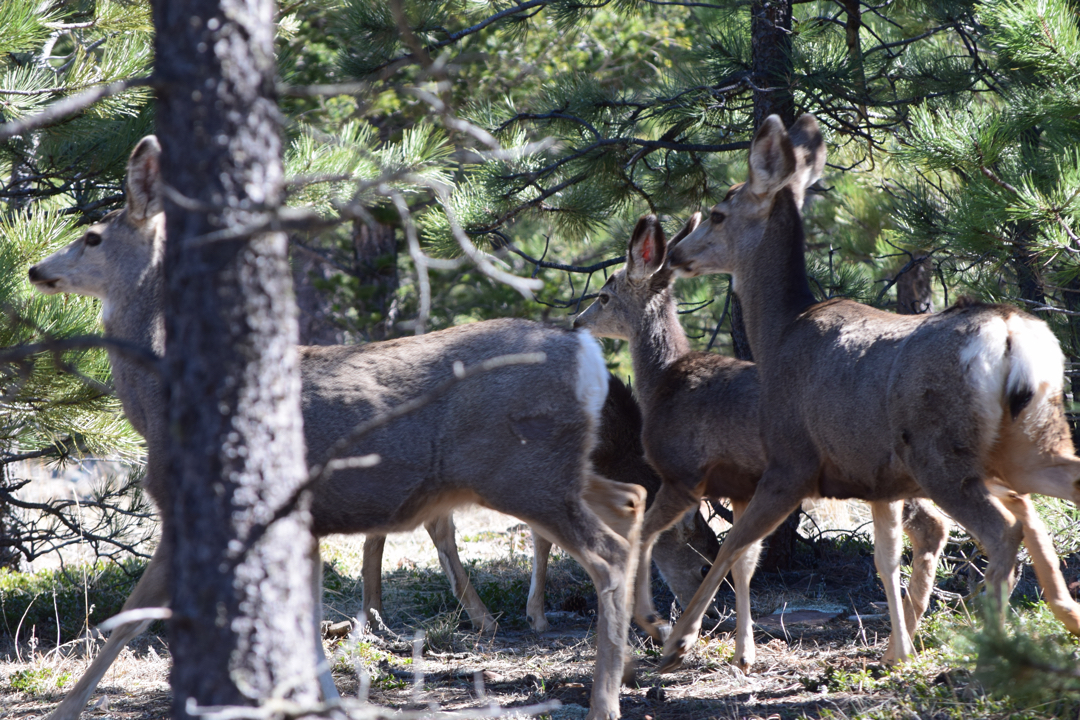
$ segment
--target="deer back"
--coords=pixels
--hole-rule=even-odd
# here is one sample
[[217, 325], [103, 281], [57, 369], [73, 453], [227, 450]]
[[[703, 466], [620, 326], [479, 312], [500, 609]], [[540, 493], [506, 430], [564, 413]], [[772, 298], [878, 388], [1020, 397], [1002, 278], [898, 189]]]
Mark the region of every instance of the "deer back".
[[372, 431], [357, 442], [350, 455], [378, 454], [380, 462], [370, 469], [339, 470], [314, 489], [315, 532], [388, 532], [410, 528], [466, 501], [481, 502], [499, 511], [499, 498], [511, 494], [520, 499], [525, 494], [540, 503], [553, 494], [581, 493], [580, 483], [591, 452], [609, 379], [598, 344], [586, 333], [568, 331], [525, 320], [503, 319], [469, 324], [421, 336], [364, 345], [301, 348], [302, 396], [309, 461], [320, 462], [332, 444], [360, 424], [453, 381], [456, 361], [467, 367], [502, 355], [541, 352], [547, 357], [542, 364], [505, 366], [454, 384], [440, 398], [411, 413]]

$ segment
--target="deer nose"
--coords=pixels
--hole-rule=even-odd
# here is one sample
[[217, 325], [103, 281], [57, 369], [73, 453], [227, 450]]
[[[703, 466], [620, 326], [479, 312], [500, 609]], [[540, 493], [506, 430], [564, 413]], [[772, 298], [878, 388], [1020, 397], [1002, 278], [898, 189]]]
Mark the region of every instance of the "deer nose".
[[578, 329], [581, 327], [580, 316], [580, 315], [574, 318], [573, 327], [574, 329]]
[[36, 265], [30, 267], [28, 273], [29, 280], [33, 283], [42, 279], [41, 274]]

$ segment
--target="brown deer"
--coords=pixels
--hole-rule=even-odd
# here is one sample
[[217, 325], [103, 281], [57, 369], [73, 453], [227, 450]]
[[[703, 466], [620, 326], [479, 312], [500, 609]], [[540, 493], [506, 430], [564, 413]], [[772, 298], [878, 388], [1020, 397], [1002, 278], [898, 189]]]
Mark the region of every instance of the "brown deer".
[[[979, 540], [989, 559], [985, 579], [989, 594], [1003, 609], [1022, 537], [1039, 560], [1034, 566], [1053, 612], [1074, 633], [1080, 632], [1080, 607], [1066, 594], [1055, 557], [1047, 554], [1046, 531], [1028, 504], [1027, 494], [1034, 492], [1080, 502], [1080, 469], [1062, 408], [1063, 357], [1056, 339], [1043, 322], [1012, 307], [963, 301], [936, 315], [896, 315], [840, 298], [818, 303], [811, 293], [805, 263], [805, 242], [801, 206], [806, 189], [820, 176], [825, 160], [825, 144], [814, 116], [802, 115], [788, 134], [777, 116], [767, 118], [751, 143], [748, 179], [712, 208], [709, 218], [670, 252], [669, 264], [683, 274], [730, 273], [743, 306], [748, 335], [761, 381], [761, 429], [768, 465], [743, 516], [727, 536], [707, 578], [665, 644], [662, 670], [677, 668], [697, 636], [707, 600], [734, 563], [781, 522], [806, 496], [861, 498], [872, 502], [876, 536], [897, 534], [877, 525], [898, 524], [900, 499], [927, 496]], [[894, 636], [906, 641], [893, 655], [900, 661], [914, 652], [897, 606], [898, 582], [893, 558], [878, 567], [886, 587]]]
[[[642, 418], [640, 409], [628, 387], [614, 376], [609, 376], [609, 388], [601, 415], [599, 436], [591, 456], [594, 469], [604, 477], [645, 487], [647, 493], [646, 508], [650, 505], [661, 486], [661, 479], [645, 459], [641, 440]], [[708, 568], [708, 561], [719, 551], [719, 543], [715, 534], [697, 508], [692, 508], [657, 538], [652, 556], [662, 576], [684, 608], [688, 605]], [[493, 633], [497, 627], [496, 621], [473, 587], [458, 555], [452, 516], [446, 516], [426, 523], [425, 527], [437, 548], [440, 562], [453, 592], [466, 611], [474, 627], [481, 633]], [[550, 627], [544, 612], [544, 590], [551, 543], [533, 531], [534, 560], [525, 618], [535, 632], [544, 633]], [[380, 575], [385, 536], [369, 535], [365, 538], [363, 554], [363, 609], [368, 618], [372, 617], [371, 610], [382, 612]]]
[[[312, 487], [313, 533], [394, 533], [448, 514], [456, 505], [477, 502], [522, 519], [577, 559], [591, 576], [598, 592], [597, 657], [589, 718], [617, 719], [628, 624], [629, 589], [636, 570], [638, 535], [646, 492], [642, 487], [608, 480], [594, 473], [590, 460], [608, 387], [608, 375], [600, 348], [587, 332], [565, 330], [523, 320], [505, 319], [471, 324], [421, 336], [364, 345], [301, 348], [302, 398], [308, 458], [322, 463], [334, 444], [361, 424], [441, 387], [441, 396], [423, 407], [371, 431], [346, 451], [351, 456], [379, 455], [378, 463], [367, 469], [346, 464]], [[161, 288], [164, 229], [156, 138], [142, 139], [129, 159], [126, 207], [91, 226], [81, 238], [30, 269], [30, 280], [44, 293], [68, 292], [101, 297], [106, 335], [162, 354], [165, 344]], [[148, 452], [146, 489], [160, 509], [169, 507], [168, 475], [160, 465], [166, 433], [161, 385], [147, 368], [115, 350], [109, 350], [117, 392], [133, 425], [145, 436]], [[77, 718], [98, 681], [126, 643], [145, 628], [146, 620], [120, 626], [51, 718]], [[163, 606], [169, 601], [170, 546], [163, 541], [123, 609]], [[505, 366], [453, 384], [461, 368], [519, 352], [544, 355], [545, 363]], [[321, 661], [324, 694], [336, 694], [320, 649], [312, 659]]]
[[[666, 260], [666, 255], [701, 223], [698, 213], [668, 242], [656, 216], [641, 217], [628, 244], [626, 267], [610, 276], [593, 303], [574, 323], [596, 335], [628, 340], [644, 416], [643, 435], [646, 455], [661, 475], [663, 484], [643, 523], [633, 619], [659, 640], [668, 628], [661, 629], [648, 592], [650, 545], [659, 532], [704, 496], [730, 498], [736, 524], [742, 516], [767, 465], [759, 424], [759, 380], [755, 364], [712, 353], [692, 351], [679, 319], [672, 289], [675, 274]], [[928, 502], [912, 500], [904, 515], [904, 527], [913, 544], [913, 570], [905, 605], [907, 632], [912, 634], [929, 601], [937, 561], [947, 538], [945, 521]], [[732, 566], [737, 615], [735, 661], [746, 669], [754, 663], [755, 653], [750, 610], [749, 586], [761, 547], [759, 537]], [[893, 639], [889, 648], [900, 647]]]

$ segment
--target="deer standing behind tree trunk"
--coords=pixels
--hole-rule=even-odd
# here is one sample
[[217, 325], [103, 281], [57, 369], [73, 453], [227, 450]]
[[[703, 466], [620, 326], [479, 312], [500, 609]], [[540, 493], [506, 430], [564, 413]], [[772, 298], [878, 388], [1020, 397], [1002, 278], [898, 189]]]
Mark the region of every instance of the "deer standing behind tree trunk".
[[[595, 470], [603, 476], [619, 482], [632, 483], [644, 487], [647, 493], [646, 508], [650, 505], [661, 486], [661, 479], [645, 459], [641, 438], [642, 421], [641, 412], [628, 387], [613, 376], [609, 376], [609, 389], [601, 415], [599, 437], [591, 456]], [[678, 519], [673, 526], [658, 537], [653, 552], [653, 560], [683, 608], [688, 605], [708, 568], [709, 560], [719, 551], [719, 541], [696, 506]], [[474, 627], [482, 633], [494, 633], [497, 627], [496, 621], [475, 590], [459, 558], [455, 537], [455, 527], [451, 515], [428, 522], [425, 526], [438, 551], [439, 560], [453, 592], [465, 609]], [[551, 543], [533, 530], [533, 570], [528, 597], [526, 617], [532, 630], [542, 633], [550, 628], [544, 613], [544, 598], [547, 564]], [[363, 560], [363, 609], [368, 618], [372, 617], [371, 609], [382, 614], [381, 591], [381, 568], [385, 536], [369, 535], [365, 538]]]
[[[628, 621], [627, 603], [636, 561], [645, 491], [637, 486], [613, 482], [594, 473], [590, 459], [608, 386], [608, 375], [599, 346], [588, 333], [563, 330], [523, 320], [505, 319], [472, 324], [422, 336], [365, 345], [301, 348], [302, 399], [308, 459], [323, 464], [334, 444], [359, 426], [413, 400], [437, 393], [427, 405], [374, 429], [344, 450], [349, 457], [379, 455], [374, 467], [347, 463], [312, 486], [313, 531], [317, 534], [398, 532], [449, 513], [455, 505], [476, 502], [520, 518], [568, 551], [590, 574], [598, 593], [597, 658], [589, 718], [617, 718]], [[164, 233], [157, 140], [150, 136], [139, 143], [129, 160], [127, 205], [89, 228], [82, 237], [30, 269], [30, 280], [44, 293], [72, 292], [101, 298], [106, 335], [162, 355], [165, 345], [161, 288]], [[165, 399], [154, 371], [115, 348], [109, 350], [118, 395], [132, 424], [144, 435], [148, 445], [147, 491], [160, 508], [169, 502], [169, 475], [161, 464], [166, 452]], [[125, 644], [149, 623], [133, 622], [119, 627], [51, 718], [77, 719], [99, 680]], [[123, 609], [167, 605], [169, 598], [170, 547], [163, 541]], [[463, 368], [520, 352], [543, 355], [544, 363], [500, 367], [466, 380], [455, 380]], [[335, 693], [320, 649], [312, 654], [312, 670], [322, 665], [324, 693]]]
[[[695, 214], [669, 244], [656, 216], [641, 217], [628, 244], [626, 267], [613, 274], [599, 292], [597, 300], [575, 320], [575, 327], [586, 328], [595, 335], [628, 340], [644, 417], [643, 435], [646, 455], [664, 480], [656, 501], [645, 514], [633, 619], [658, 640], [666, 636], [647, 593], [650, 549], [653, 539], [677, 517], [704, 497], [731, 499], [735, 523], [743, 515], [767, 464], [760, 433], [759, 414], [760, 385], [755, 364], [716, 354], [692, 351], [679, 319], [672, 289], [675, 274], [666, 262], [667, 253], [698, 226], [701, 214]], [[948, 537], [944, 518], [926, 501], [911, 501], [903, 522], [913, 546], [913, 570], [905, 605], [908, 634], [912, 634], [929, 601], [937, 560]], [[750, 610], [749, 586], [760, 550], [760, 539], [732, 566], [737, 612], [735, 662], [747, 669], [756, 658]], [[893, 638], [889, 648], [898, 646]]]
[[696, 639], [707, 600], [734, 563], [806, 497], [864, 498], [872, 503], [875, 523], [875, 559], [886, 588], [894, 637], [905, 640], [894, 656], [902, 660], [913, 653], [899, 608], [899, 500], [927, 496], [978, 539], [989, 558], [985, 579], [992, 601], [1003, 613], [1021, 538], [1039, 558], [1034, 567], [1052, 611], [1075, 634], [1080, 634], [1080, 606], [1069, 597], [1040, 519], [1031, 510], [1027, 494], [1035, 492], [1080, 502], [1080, 469], [1062, 407], [1063, 357], [1056, 339], [1043, 322], [1010, 306], [963, 301], [937, 315], [896, 315], [843, 299], [815, 302], [808, 281], [801, 207], [805, 191], [822, 174], [826, 146], [814, 116], [802, 115], [788, 134], [777, 116], [770, 116], [757, 132], [750, 149], [748, 180], [711, 209], [710, 217], [671, 251], [669, 264], [683, 274], [730, 273], [740, 296], [762, 388], [762, 433], [768, 466], [746, 511], [727, 536], [704, 584], [665, 644], [662, 670], [675, 669]]

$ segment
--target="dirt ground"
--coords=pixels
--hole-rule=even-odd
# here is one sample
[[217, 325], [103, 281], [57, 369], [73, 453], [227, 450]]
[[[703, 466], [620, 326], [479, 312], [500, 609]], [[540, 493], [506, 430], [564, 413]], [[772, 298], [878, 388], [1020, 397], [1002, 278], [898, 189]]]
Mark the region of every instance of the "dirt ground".
[[[422, 530], [388, 538], [384, 563], [384, 631], [359, 633], [326, 644], [341, 695], [354, 698], [365, 693], [372, 703], [390, 709], [437, 707], [461, 711], [494, 703], [514, 708], [558, 699], [563, 707], [548, 713], [553, 719], [586, 717], [594, 654], [595, 599], [583, 570], [563, 554], [553, 558], [546, 605], [552, 631], [538, 636], [523, 622], [531, 547], [527, 528], [512, 518], [478, 509], [456, 515], [461, 555], [483, 599], [500, 620], [500, 630], [491, 638], [473, 633], [442, 578], [433, 545]], [[660, 649], [635, 630], [630, 635], [638, 668], [636, 686], [622, 689], [622, 716], [634, 720], [703, 720], [707, 718], [966, 717], [964, 671], [950, 668], [935, 642], [925, 643], [919, 659], [892, 673], [879, 665], [889, 627], [879, 603], [885, 599], [864, 540], [835, 542], [826, 561], [807, 558], [801, 568], [780, 574], [760, 572], [754, 578], [752, 604], [757, 625], [758, 661], [747, 675], [731, 665], [734, 597], [728, 586], [718, 594], [717, 613], [691, 658], [678, 672], [660, 677], [655, 671]], [[79, 646], [68, 645], [58, 653], [32, 641], [0, 648], [0, 719], [45, 717], [89, 663]], [[148, 634], [130, 647], [107, 674], [83, 717], [129, 719], [167, 717], [169, 708], [169, 653], [162, 637]], [[354, 616], [360, 606], [360, 536], [329, 539], [324, 546], [327, 620], [335, 621]], [[653, 584], [658, 608], [674, 608], [672, 595], [657, 581]], [[414, 639], [418, 630], [425, 632], [423, 658], [414, 663]]]

